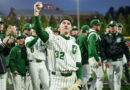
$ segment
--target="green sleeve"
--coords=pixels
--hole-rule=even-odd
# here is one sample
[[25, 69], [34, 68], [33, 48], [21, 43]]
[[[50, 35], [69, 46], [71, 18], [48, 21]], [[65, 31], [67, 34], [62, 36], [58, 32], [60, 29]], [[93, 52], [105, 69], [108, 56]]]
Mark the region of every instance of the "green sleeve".
[[88, 42], [88, 58], [94, 57], [96, 60], [97, 61], [99, 61], [99, 58], [96, 47], [96, 36], [97, 35], [93, 34], [89, 37]]
[[35, 16], [35, 20], [34, 25], [36, 32], [36, 33], [41, 39], [44, 43], [49, 39], [49, 34], [44, 30], [42, 30], [42, 28], [39, 16]]
[[16, 54], [14, 48], [13, 48], [10, 53], [9, 55], [10, 57], [9, 56], [10, 61], [9, 64], [11, 72], [15, 72], [13, 71], [17, 70], [17, 68], [15, 62], [16, 56], [15, 58]]
[[78, 67], [78, 70], [76, 71], [77, 79], [82, 79], [82, 66], [80, 62], [76, 62], [76, 67]]
[[29, 42], [27, 42], [26, 46], [30, 48], [31, 47], [37, 42], [38, 38], [39, 37], [35, 37], [34, 39]]

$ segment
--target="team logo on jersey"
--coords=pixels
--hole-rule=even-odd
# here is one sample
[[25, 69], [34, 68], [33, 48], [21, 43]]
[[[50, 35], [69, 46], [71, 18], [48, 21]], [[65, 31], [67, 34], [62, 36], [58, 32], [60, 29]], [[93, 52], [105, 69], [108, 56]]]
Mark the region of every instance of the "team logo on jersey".
[[76, 45], [72, 45], [72, 53], [75, 54], [77, 50], [77, 46]]
[[121, 37], [117, 38], [116, 42], [119, 43], [121, 42], [121, 38], [119, 38]]

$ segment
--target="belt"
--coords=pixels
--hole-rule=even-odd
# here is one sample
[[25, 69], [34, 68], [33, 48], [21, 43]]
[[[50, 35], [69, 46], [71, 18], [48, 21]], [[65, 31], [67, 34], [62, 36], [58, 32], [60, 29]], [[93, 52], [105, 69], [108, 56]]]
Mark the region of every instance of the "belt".
[[43, 61], [44, 60], [37, 59], [35, 60], [29, 60], [29, 62], [35, 62], [39, 63]]
[[60, 75], [66, 77], [67, 77], [71, 76], [73, 72], [51, 72], [51, 74], [56, 75]]
[[122, 61], [122, 58], [118, 58], [114, 60], [112, 59], [108, 59], [108, 61]]

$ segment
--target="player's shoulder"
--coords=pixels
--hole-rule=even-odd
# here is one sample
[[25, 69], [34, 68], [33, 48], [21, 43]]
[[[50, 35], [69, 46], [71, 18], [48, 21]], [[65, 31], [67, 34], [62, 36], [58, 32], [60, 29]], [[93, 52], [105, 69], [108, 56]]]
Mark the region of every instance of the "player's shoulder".
[[29, 41], [35, 38], [32, 36], [30, 36], [26, 38], [25, 41]]
[[18, 45], [14, 46], [11, 50], [12, 51], [17, 51], [19, 48], [19, 46]]

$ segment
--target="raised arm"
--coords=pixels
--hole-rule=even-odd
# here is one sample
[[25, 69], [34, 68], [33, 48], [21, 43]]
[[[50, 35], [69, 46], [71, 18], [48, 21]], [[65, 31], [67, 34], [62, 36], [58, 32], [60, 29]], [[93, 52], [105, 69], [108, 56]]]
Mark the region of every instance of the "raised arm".
[[42, 30], [42, 28], [40, 20], [39, 15], [41, 8], [38, 7], [41, 6], [42, 3], [40, 2], [38, 2], [34, 4], [34, 13], [35, 19], [34, 24], [36, 32], [36, 35], [37, 33], [38, 37], [40, 37], [40, 39], [44, 42], [46, 42], [49, 38], [49, 34], [44, 30]]

